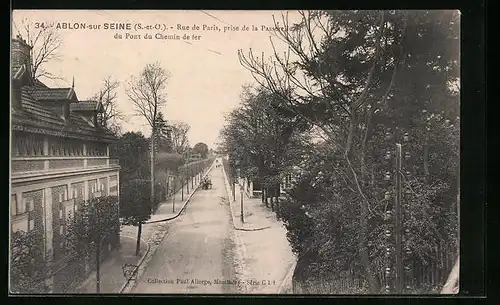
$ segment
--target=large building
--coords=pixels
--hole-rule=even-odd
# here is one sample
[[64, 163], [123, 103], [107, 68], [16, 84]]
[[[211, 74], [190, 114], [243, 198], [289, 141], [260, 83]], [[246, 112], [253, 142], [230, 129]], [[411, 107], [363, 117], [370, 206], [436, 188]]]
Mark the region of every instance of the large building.
[[[43, 233], [45, 241], [45, 254], [52, 261], [53, 277], [50, 284], [54, 292], [68, 291], [79, 273], [85, 274], [91, 271], [92, 266], [85, 266], [84, 270], [77, 269], [66, 262], [62, 249], [67, 227], [67, 220], [78, 208], [81, 203], [93, 196], [119, 195], [119, 163], [109, 157], [109, 145], [116, 139], [98, 124], [98, 113], [103, 110], [100, 103], [93, 101], [79, 101], [73, 87], [69, 88], [50, 88], [32, 77], [30, 53], [31, 47], [19, 37], [12, 40], [11, 64], [12, 69], [11, 124], [11, 212], [10, 223], [12, 231], [21, 230], [27, 231], [36, 230]], [[104, 250], [109, 252], [113, 247], [119, 244], [119, 230], [104, 244]]]

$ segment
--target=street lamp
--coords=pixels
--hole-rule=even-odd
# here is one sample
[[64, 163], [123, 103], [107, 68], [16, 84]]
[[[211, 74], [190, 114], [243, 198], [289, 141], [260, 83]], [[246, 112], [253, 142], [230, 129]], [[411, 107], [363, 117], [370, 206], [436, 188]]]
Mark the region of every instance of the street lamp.
[[243, 201], [243, 187], [244, 186], [240, 185], [240, 209], [241, 213], [240, 214], [241, 222], [244, 223], [244, 218]]

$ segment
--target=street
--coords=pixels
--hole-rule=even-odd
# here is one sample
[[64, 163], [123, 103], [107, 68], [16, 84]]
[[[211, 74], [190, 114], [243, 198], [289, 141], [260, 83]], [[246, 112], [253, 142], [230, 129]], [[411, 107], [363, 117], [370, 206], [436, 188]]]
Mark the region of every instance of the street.
[[222, 174], [220, 169], [214, 167], [209, 174], [213, 184], [212, 189], [206, 190], [198, 190], [193, 196], [184, 213], [174, 221], [172, 230], [166, 235], [134, 288], [131, 293], [227, 293], [236, 293], [238, 285], [227, 280], [236, 280], [234, 273], [233, 261], [233, 251], [234, 247], [231, 236], [232, 225], [228, 207], [224, 205], [222, 200], [226, 195]]

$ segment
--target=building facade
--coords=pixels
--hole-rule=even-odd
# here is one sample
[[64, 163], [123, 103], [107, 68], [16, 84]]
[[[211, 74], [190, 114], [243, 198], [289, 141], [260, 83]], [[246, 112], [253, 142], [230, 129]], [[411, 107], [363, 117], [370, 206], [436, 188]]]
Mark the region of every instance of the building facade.
[[[80, 204], [93, 196], [119, 195], [119, 161], [109, 158], [109, 145], [116, 139], [98, 124], [97, 116], [103, 109], [100, 103], [93, 101], [79, 101], [73, 87], [69, 88], [50, 88], [33, 78], [31, 71], [30, 46], [19, 37], [12, 40], [11, 151], [11, 167], [10, 176], [11, 192], [10, 223], [12, 231], [21, 230], [27, 231], [36, 230], [44, 234], [44, 253], [50, 259], [54, 275], [51, 282], [53, 292], [65, 292], [77, 276], [76, 272], [84, 273], [92, 271], [90, 265], [81, 270], [74, 270], [66, 264], [62, 247], [67, 228], [67, 219], [77, 211]], [[119, 230], [103, 247], [107, 252], [119, 244]]]

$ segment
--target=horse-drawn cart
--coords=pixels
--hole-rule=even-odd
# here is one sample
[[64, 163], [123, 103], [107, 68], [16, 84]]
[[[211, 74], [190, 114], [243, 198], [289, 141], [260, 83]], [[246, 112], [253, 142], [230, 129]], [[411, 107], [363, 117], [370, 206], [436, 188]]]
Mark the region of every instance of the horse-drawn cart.
[[201, 186], [203, 190], [206, 190], [210, 188], [210, 189], [212, 188], [212, 184], [211, 180], [207, 177], [203, 178], [203, 179], [201, 183]]

